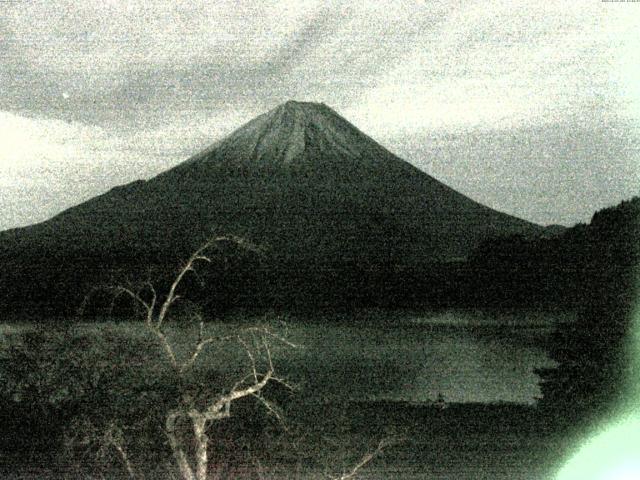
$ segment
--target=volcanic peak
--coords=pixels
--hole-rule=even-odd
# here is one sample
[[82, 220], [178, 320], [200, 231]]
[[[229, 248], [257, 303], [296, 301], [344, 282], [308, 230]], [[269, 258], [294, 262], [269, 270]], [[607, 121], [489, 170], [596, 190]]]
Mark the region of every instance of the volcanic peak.
[[323, 103], [305, 102], [290, 100], [263, 114], [266, 126], [270, 129], [277, 129], [286, 128], [293, 131], [294, 130], [306, 129], [314, 127], [325, 127], [330, 124], [338, 122], [347, 123], [340, 115]]
[[358, 158], [366, 147], [370, 149], [373, 141], [328, 106], [322, 103], [294, 101], [290, 100], [255, 118], [242, 126], [229, 135], [186, 162], [217, 160], [254, 164], [268, 164], [284, 166], [298, 165], [310, 160], [308, 147], [345, 158]]

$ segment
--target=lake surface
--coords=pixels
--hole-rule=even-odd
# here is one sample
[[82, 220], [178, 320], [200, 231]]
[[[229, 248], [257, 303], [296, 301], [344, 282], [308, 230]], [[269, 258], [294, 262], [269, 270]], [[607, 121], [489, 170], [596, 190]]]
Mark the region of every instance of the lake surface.
[[[273, 351], [277, 374], [298, 382], [302, 388], [295, 395], [299, 401], [308, 402], [363, 400], [397, 400], [420, 403], [434, 400], [441, 393], [449, 402], [515, 402], [532, 404], [540, 393], [534, 368], [554, 366], [546, 353], [544, 345], [555, 324], [570, 318], [546, 314], [521, 313], [506, 315], [449, 311], [435, 314], [401, 312], [363, 311], [357, 314], [333, 315], [311, 318], [299, 316], [286, 318], [286, 327], [267, 319], [274, 330], [301, 347], [297, 349], [274, 346]], [[487, 478], [531, 478], [529, 469], [543, 467], [536, 440], [507, 429], [481, 430], [453, 422], [455, 430], [439, 430], [432, 439], [417, 422], [406, 445], [390, 451], [392, 455], [399, 455], [398, 460], [376, 459], [363, 474], [368, 478]], [[381, 438], [367, 438], [372, 432], [354, 431], [340, 426], [351, 424], [331, 416], [343, 408], [334, 404], [328, 410], [326, 404], [300, 410], [302, 414], [329, 415], [322, 420], [330, 426], [325, 437], [338, 443], [310, 444], [309, 452], [320, 451], [338, 472], [341, 467], [341, 452], [350, 451], [350, 456], [344, 465], [350, 465]], [[233, 341], [224, 348], [212, 348], [200, 358], [204, 365], [234, 367], [233, 381], [247, 373], [247, 354]], [[74, 326], [79, 330], [97, 333], [115, 330], [134, 336], [144, 334], [142, 322], [121, 322], [83, 323]], [[236, 318], [208, 325], [208, 329], [225, 335], [254, 322], [240, 314]], [[194, 330], [188, 324], [183, 327], [168, 326], [166, 334], [184, 349], [192, 345]], [[42, 328], [43, 324], [0, 324], [0, 340], [26, 328]], [[309, 473], [297, 478], [317, 478], [327, 471], [323, 463], [310, 462]], [[59, 473], [36, 470], [19, 478], [59, 478]], [[435, 412], [442, 426], [457, 408], [453, 407], [444, 412]], [[400, 427], [415, 423], [409, 416]], [[288, 470], [283, 475], [269, 478], [292, 478]], [[495, 420], [482, 419], [488, 426], [495, 425]], [[544, 451], [551, 449], [545, 438]], [[45, 469], [56, 469], [44, 461]], [[351, 405], [352, 412], [361, 408]], [[30, 468], [39, 463], [30, 461]], [[455, 447], [445, 447], [451, 441]], [[507, 473], [498, 475], [493, 470]]]
[[555, 323], [568, 319], [541, 314], [488, 315], [484, 313], [448, 312], [429, 315], [396, 313], [382, 326], [377, 324], [385, 313], [375, 312], [375, 322], [360, 318], [352, 325], [328, 322], [290, 323], [289, 338], [304, 347], [287, 359], [286, 371], [289, 375], [302, 381], [317, 399], [374, 400], [399, 400], [413, 402], [428, 402], [441, 394], [449, 402], [513, 402], [533, 404], [540, 391], [534, 369], [555, 366], [546, 353], [544, 344]]
[[[286, 318], [286, 334], [279, 323], [273, 327], [301, 348], [274, 348], [273, 353], [278, 373], [303, 387], [298, 395], [308, 402], [363, 400], [396, 400], [421, 403], [435, 400], [440, 393], [449, 402], [513, 402], [533, 404], [540, 391], [534, 369], [554, 366], [545, 349], [545, 342], [557, 322], [573, 320], [566, 316], [523, 312], [499, 315], [480, 312], [447, 312], [431, 313], [364, 311], [355, 314], [327, 315], [312, 318], [299, 316]], [[214, 348], [202, 356], [201, 361], [225, 369], [230, 366], [246, 368], [246, 353], [233, 342], [224, 349]], [[123, 329], [129, 334], [144, 332], [141, 322], [114, 323], [82, 323], [78, 328], [92, 330], [107, 328]], [[193, 329], [187, 325], [183, 328], [170, 328], [167, 334], [188, 352], [193, 344]], [[247, 318], [239, 314], [237, 324], [233, 319], [208, 326], [213, 330], [223, 329], [228, 334], [247, 324]], [[1, 324], [0, 334], [8, 334], [24, 328], [24, 324]]]

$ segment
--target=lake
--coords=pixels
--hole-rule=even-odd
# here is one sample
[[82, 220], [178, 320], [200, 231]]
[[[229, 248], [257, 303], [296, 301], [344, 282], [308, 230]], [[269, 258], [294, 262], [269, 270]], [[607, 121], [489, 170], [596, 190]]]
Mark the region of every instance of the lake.
[[[440, 393], [448, 402], [512, 402], [533, 404], [540, 391], [534, 369], [555, 366], [545, 351], [545, 342], [557, 322], [572, 320], [566, 315], [524, 312], [508, 314], [452, 311], [433, 313], [363, 310], [356, 313], [344, 314], [302, 315], [286, 317], [286, 337], [301, 348], [274, 348], [274, 356], [279, 374], [291, 379], [302, 387], [304, 401], [395, 400], [420, 403], [434, 400]], [[235, 365], [240, 367], [246, 363], [244, 351], [233, 343], [223, 348], [212, 349], [201, 357], [201, 361], [219, 368]], [[76, 328], [94, 330], [114, 328], [135, 335], [145, 332], [141, 324], [134, 322], [118, 323], [79, 323]], [[167, 333], [184, 353], [188, 351], [193, 331], [188, 325], [183, 328], [170, 328]], [[230, 333], [252, 321], [240, 314], [222, 323], [210, 324], [207, 330]], [[24, 328], [24, 324], [3, 324], [0, 333], [8, 333]], [[280, 323], [273, 323], [275, 329], [283, 332]]]
[[555, 366], [547, 354], [544, 345], [556, 322], [570, 320], [565, 316], [538, 313], [492, 314], [477, 312], [443, 312], [435, 314], [405, 313], [375, 311], [368, 322], [366, 312], [360, 313], [351, 326], [344, 318], [307, 322], [294, 319], [289, 324], [288, 337], [304, 347], [298, 351], [291, 352], [285, 368], [287, 374], [298, 379], [316, 393], [315, 399], [337, 400], [398, 400], [412, 402], [426, 402], [435, 399], [440, 393], [449, 402], [513, 402], [533, 404], [540, 391], [534, 369]]
[[[532, 405], [540, 393], [534, 369], [553, 366], [544, 346], [555, 324], [572, 319], [564, 315], [519, 312], [511, 314], [453, 311], [433, 313], [397, 311], [364, 310], [357, 313], [287, 316], [285, 325], [273, 320], [271, 316], [256, 318], [241, 314], [208, 325], [206, 334], [227, 335], [256, 322], [262, 322], [301, 347], [294, 349], [274, 344], [272, 351], [277, 375], [288, 378], [301, 386], [291, 404], [283, 403], [292, 425], [303, 425], [300, 451], [293, 456], [286, 448], [266, 468], [276, 472], [263, 478], [292, 478], [292, 470], [304, 465], [296, 479], [317, 478], [328, 468], [333, 472], [352, 464], [385, 436], [406, 435], [406, 440], [367, 467], [367, 478], [434, 478], [486, 479], [548, 478], [544, 452], [560, 451], [533, 423], [536, 410], [510, 405], [454, 405], [443, 411], [420, 407], [441, 394], [448, 402], [513, 402]], [[200, 356], [201, 367], [231, 371], [228, 381], [233, 382], [247, 373], [250, 363], [244, 350], [233, 341], [213, 346]], [[73, 323], [74, 333], [90, 332], [95, 337], [127, 342], [130, 337], [147, 335], [141, 322], [117, 322]], [[196, 334], [190, 325], [168, 325], [166, 333], [183, 359], [188, 353]], [[46, 465], [43, 470], [19, 478], [54, 478], [68, 466], [64, 462], [56, 466], [37, 458], [28, 460], [27, 465]], [[28, 328], [42, 328], [32, 323], [0, 324], [0, 341], [10, 341], [12, 333]], [[140, 365], [141, 373], [152, 375], [148, 365]], [[530, 475], [535, 468], [544, 472], [538, 476]], [[508, 417], [511, 423], [500, 423]]]

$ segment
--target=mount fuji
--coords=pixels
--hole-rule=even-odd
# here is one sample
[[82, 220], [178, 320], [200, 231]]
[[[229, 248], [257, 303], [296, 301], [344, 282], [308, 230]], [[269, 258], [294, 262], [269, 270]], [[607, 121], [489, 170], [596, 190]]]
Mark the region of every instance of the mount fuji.
[[372, 268], [449, 262], [466, 258], [475, 247], [490, 237], [518, 234], [537, 237], [545, 228], [487, 207], [456, 191], [391, 153], [324, 104], [289, 101], [259, 116], [191, 158], [147, 181], [141, 180], [115, 188], [39, 224], [0, 233], [0, 255], [7, 268], [29, 269], [37, 279], [40, 270], [51, 267], [51, 261], [74, 262], [78, 259], [92, 259], [90, 263], [107, 267], [111, 262], [130, 263], [183, 255], [193, 250], [211, 232], [237, 235], [263, 247], [271, 265], [286, 264], [290, 268], [318, 269], [349, 264]]

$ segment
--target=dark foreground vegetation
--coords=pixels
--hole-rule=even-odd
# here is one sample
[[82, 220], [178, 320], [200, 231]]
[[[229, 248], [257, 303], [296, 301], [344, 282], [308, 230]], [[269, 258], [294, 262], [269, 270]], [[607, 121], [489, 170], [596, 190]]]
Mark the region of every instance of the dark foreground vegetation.
[[[368, 307], [399, 308], [413, 307], [440, 308], [458, 307], [505, 309], [534, 308], [556, 310], [580, 310], [604, 299], [602, 295], [621, 294], [629, 302], [633, 294], [633, 267], [637, 264], [638, 210], [639, 198], [633, 199], [595, 213], [590, 224], [580, 224], [568, 229], [547, 229], [547, 235], [498, 237], [488, 239], [476, 247], [467, 258], [446, 262], [415, 260], [407, 262], [401, 258], [381, 256], [361, 262], [330, 258], [301, 261], [278, 257], [267, 247], [249, 251], [236, 248], [232, 243], [218, 246], [220, 253], [208, 269], [201, 271], [201, 279], [187, 278], [184, 284], [191, 298], [215, 317], [237, 308], [263, 310], [350, 310]], [[132, 246], [128, 251], [79, 251], [42, 241], [41, 247], [7, 241], [11, 236], [8, 231], [0, 248], [0, 257], [4, 270], [0, 283], [3, 294], [0, 311], [15, 316], [41, 316], [65, 318], [75, 315], [87, 292], [97, 285], [125, 278], [152, 278], [167, 289], [177, 265], [207, 239], [201, 237], [185, 240], [170, 251]], [[119, 314], [128, 315], [126, 308]]]
[[[344, 271], [322, 270], [301, 292], [333, 292], [332, 309], [388, 302], [398, 305], [467, 306], [516, 310], [524, 306], [577, 312], [577, 321], [560, 325], [548, 347], [559, 368], [539, 371], [543, 396], [536, 407], [509, 405], [411, 405], [404, 403], [322, 402], [322, 392], [291, 388], [277, 375], [281, 349], [288, 347], [286, 335], [250, 325], [213, 336], [205, 329], [209, 319], [221, 319], [229, 305], [296, 306], [296, 277], [287, 277], [287, 287], [264, 278], [265, 270], [254, 267], [261, 254], [253, 249], [237, 248], [237, 242], [222, 242], [217, 255], [202, 262], [210, 267], [196, 275], [184, 266], [184, 282], [157, 265], [152, 270], [136, 268], [142, 281], [115, 280], [115, 270], [90, 287], [91, 259], [86, 271], [62, 258], [48, 258], [38, 267], [62, 278], [56, 296], [27, 281], [34, 272], [24, 270], [24, 282], [12, 286], [14, 295], [32, 296], [30, 305], [62, 314], [77, 308], [94, 286], [102, 286], [84, 301], [88, 316], [108, 312], [136, 321], [130, 332], [109, 327], [83, 330], [73, 325], [42, 324], [3, 334], [0, 369], [0, 405], [3, 433], [0, 440], [2, 476], [31, 471], [33, 478], [57, 477], [78, 478], [274, 478], [353, 478], [361, 474], [365, 478], [548, 478], [566, 446], [568, 431], [589, 423], [622, 399], [629, 378], [630, 330], [638, 261], [639, 198], [597, 213], [589, 225], [579, 225], [550, 238], [509, 237], [484, 243], [468, 261], [431, 270], [379, 269], [373, 274], [363, 266]], [[181, 325], [181, 334], [171, 337], [162, 325], [165, 319]], [[170, 302], [172, 317], [162, 310], [169, 298], [188, 294], [190, 301]], [[165, 282], [153, 283], [150, 279], [164, 276]], [[73, 285], [67, 278], [82, 279]]]
[[[569, 443], [543, 420], [539, 408], [514, 404], [412, 404], [405, 402], [323, 400], [322, 394], [301, 384], [293, 392], [274, 383], [263, 394], [277, 410], [277, 416], [254, 398], [246, 398], [232, 405], [232, 415], [208, 429], [210, 462], [206, 478], [275, 479], [341, 478], [370, 454], [377, 454], [351, 478], [407, 478], [516, 479], [549, 478]], [[70, 327], [45, 333], [26, 329], [8, 336], [2, 366], [2, 457], [1, 478], [23, 475], [27, 478], [179, 478], [164, 426], [165, 413], [180, 404], [184, 386], [163, 360], [163, 353], [153, 338], [134, 326], [127, 329], [112, 324], [100, 328]], [[233, 385], [241, 370], [251, 364], [233, 344], [208, 355], [191, 384], [195, 396], [198, 389], [216, 393]], [[274, 351], [274, 361], [286, 370], [286, 351]], [[183, 433], [188, 454], [195, 448], [186, 424]]]

